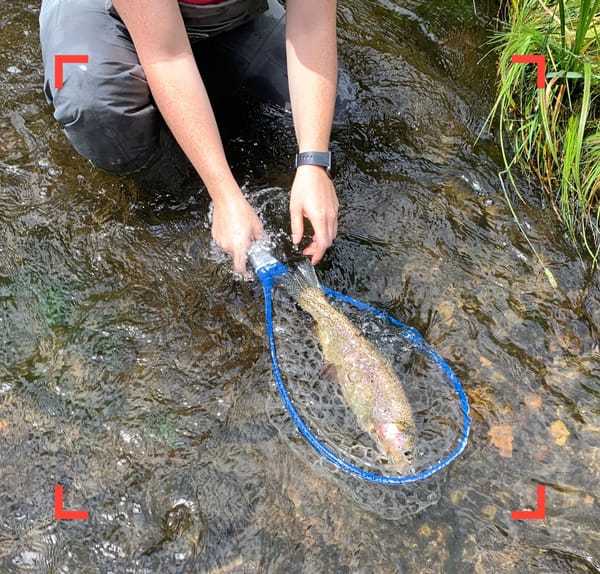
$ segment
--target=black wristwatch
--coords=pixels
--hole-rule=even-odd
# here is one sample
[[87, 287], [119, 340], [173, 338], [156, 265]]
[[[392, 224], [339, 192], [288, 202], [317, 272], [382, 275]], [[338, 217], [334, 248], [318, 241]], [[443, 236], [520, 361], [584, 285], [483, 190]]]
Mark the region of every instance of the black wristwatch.
[[324, 167], [329, 177], [331, 178], [332, 159], [332, 155], [330, 151], [325, 152], [311, 151], [307, 151], [296, 154], [295, 159], [295, 167], [297, 168], [303, 165], [314, 165]]

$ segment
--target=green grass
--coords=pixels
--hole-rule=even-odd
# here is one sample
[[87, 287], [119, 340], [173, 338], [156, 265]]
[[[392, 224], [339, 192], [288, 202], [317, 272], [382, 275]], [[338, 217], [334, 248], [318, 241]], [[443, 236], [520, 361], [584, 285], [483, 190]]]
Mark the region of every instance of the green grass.
[[[538, 177], [547, 198], [571, 239], [584, 248], [591, 257], [593, 266], [597, 266], [600, 250], [600, 0], [520, 0], [512, 0], [504, 3], [505, 23], [495, 35], [494, 42], [499, 54], [499, 91], [491, 115], [500, 121], [500, 140], [508, 179], [521, 200], [513, 174], [515, 166], [531, 172]], [[511, 63], [513, 54], [544, 55], [546, 59], [546, 88], [536, 88], [536, 71], [535, 66]], [[546, 271], [552, 281], [551, 272]]]

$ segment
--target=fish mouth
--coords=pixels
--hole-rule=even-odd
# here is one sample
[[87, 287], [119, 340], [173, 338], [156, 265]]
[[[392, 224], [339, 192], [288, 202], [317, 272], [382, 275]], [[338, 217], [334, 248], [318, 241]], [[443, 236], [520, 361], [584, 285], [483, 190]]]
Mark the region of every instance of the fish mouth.
[[412, 465], [414, 456], [414, 442], [412, 433], [403, 432], [402, 425], [395, 423], [382, 423], [375, 426], [374, 431], [376, 441], [380, 450], [387, 458], [391, 467], [396, 470], [400, 470]]

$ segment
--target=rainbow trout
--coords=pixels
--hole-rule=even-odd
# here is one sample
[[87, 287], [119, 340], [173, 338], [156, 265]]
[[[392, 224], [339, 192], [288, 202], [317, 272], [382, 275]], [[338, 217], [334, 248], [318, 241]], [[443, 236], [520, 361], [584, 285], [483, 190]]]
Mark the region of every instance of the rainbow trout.
[[287, 274], [286, 285], [301, 307], [316, 320], [318, 337], [321, 344], [325, 361], [334, 366], [344, 399], [356, 416], [359, 427], [371, 436], [380, 451], [397, 469], [411, 464], [416, 437], [415, 427], [412, 411], [401, 384], [392, 366], [384, 357], [375, 345], [362, 336], [359, 331], [345, 315], [335, 309], [328, 301], [320, 287], [313, 266], [307, 263], [299, 266], [296, 272]]

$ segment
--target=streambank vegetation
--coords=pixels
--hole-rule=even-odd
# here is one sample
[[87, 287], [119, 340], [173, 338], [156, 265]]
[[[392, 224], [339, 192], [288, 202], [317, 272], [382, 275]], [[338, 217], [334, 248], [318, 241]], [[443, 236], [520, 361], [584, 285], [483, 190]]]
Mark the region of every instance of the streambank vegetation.
[[[513, 177], [515, 168], [524, 169], [539, 179], [548, 205], [554, 210], [571, 238], [591, 256], [593, 265], [598, 266], [600, 249], [600, 0], [508, 0], [502, 7], [502, 24], [493, 39], [499, 54], [499, 92], [492, 114], [501, 122], [501, 141], [508, 180], [516, 193], [522, 199]], [[513, 55], [544, 55], [546, 69], [544, 87], [537, 87], [536, 66], [513, 63]]]

